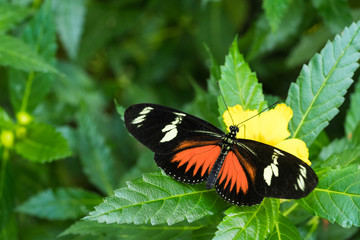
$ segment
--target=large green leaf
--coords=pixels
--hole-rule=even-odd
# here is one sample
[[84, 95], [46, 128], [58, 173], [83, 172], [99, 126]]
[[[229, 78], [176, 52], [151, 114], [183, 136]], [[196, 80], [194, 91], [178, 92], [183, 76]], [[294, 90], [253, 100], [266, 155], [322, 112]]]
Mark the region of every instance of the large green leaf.
[[95, 211], [91, 212], [85, 219], [109, 223], [130, 223], [141, 224], [150, 223], [154, 225], [167, 223], [169, 225], [185, 220], [192, 222], [205, 216], [214, 214], [220, 212], [224, 207], [226, 203], [218, 197], [214, 190], [206, 190], [204, 186], [192, 185], [180, 183], [175, 181], [170, 177], [159, 172], [155, 173], [144, 174], [142, 179], [127, 182], [127, 187], [116, 190], [114, 196], [108, 197], [99, 206], [95, 207]]
[[7, 4], [0, 4], [0, 32], [4, 32], [9, 29], [11, 29], [15, 24], [19, 22], [23, 19], [30, 13], [30, 9], [19, 6]]
[[57, 70], [53, 66], [49, 64], [34, 51], [32, 47], [26, 44], [22, 41], [16, 38], [4, 35], [0, 35], [0, 65], [4, 66], [13, 67], [11, 68], [27, 71], [46, 72], [57, 73]]
[[266, 16], [268, 20], [271, 27], [272, 31], [276, 31], [284, 16], [286, 12], [287, 12], [291, 1], [289, 0], [264, 0], [262, 5], [264, 10], [265, 10]]
[[353, 20], [352, 17], [350, 8], [347, 0], [312, 0], [312, 5], [316, 8], [323, 19], [326, 25], [327, 25], [333, 34], [338, 33], [346, 26], [350, 25]]
[[275, 227], [270, 235], [267, 239], [268, 240], [300, 240], [302, 239], [297, 229], [293, 223], [287, 218], [284, 216], [280, 214], [277, 219], [275, 225]]
[[[230, 107], [239, 104], [245, 109], [260, 109], [267, 105], [266, 104], [262, 90], [262, 85], [258, 83], [258, 81], [255, 73], [251, 72], [250, 66], [246, 63], [242, 54], [240, 54], [237, 43], [237, 40], [235, 39], [230, 47], [229, 52], [225, 59], [225, 64], [221, 68], [221, 79], [219, 82], [219, 86], [222, 92], [227, 105]], [[220, 116], [226, 109], [223, 100], [220, 96], [218, 99]]]
[[6, 111], [1, 107], [0, 108], [0, 129], [7, 128], [5, 129], [9, 129], [13, 127], [13, 125], [14, 125], [12, 120]]
[[26, 136], [21, 138], [16, 142], [15, 149], [17, 153], [21, 155], [25, 158], [37, 162], [47, 162], [69, 156], [72, 153], [67, 142], [62, 135], [49, 125], [37, 123], [33, 123], [26, 127]]
[[305, 208], [311, 213], [328, 220], [333, 223], [335, 222], [343, 227], [360, 226], [360, 173], [358, 164], [353, 164], [346, 167], [336, 169], [326, 168], [317, 172], [319, 183], [312, 193], [305, 198], [298, 200], [299, 204]]
[[345, 131], [347, 135], [352, 134], [356, 127], [360, 122], [360, 113], [359, 109], [360, 103], [360, 81], [359, 79], [355, 85], [355, 90], [350, 96], [350, 106], [346, 114], [345, 123], [344, 128], [345, 126]]
[[278, 216], [279, 210], [279, 199], [274, 199], [266, 198], [258, 205], [252, 206], [250, 207], [246, 206], [240, 207], [236, 206], [232, 207], [225, 211], [226, 215], [223, 220], [218, 226], [218, 230], [215, 234], [214, 240], [227, 239], [240, 240], [245, 239], [250, 240], [257, 239], [261, 240], [265, 238], [270, 232], [273, 228], [276, 222]]
[[99, 130], [99, 128], [96, 123], [87, 112], [83, 111], [78, 118], [79, 125], [80, 125], [78, 133], [78, 147], [80, 157], [83, 167], [84, 171], [91, 183], [92, 183], [100, 190], [105, 193], [109, 195], [113, 194], [113, 190], [116, 186], [115, 175], [116, 174], [115, 167], [115, 161], [110, 148], [106, 142], [104, 137]]
[[63, 236], [71, 234], [76, 235], [83, 235], [90, 236], [88, 235], [99, 236], [111, 236], [116, 237], [120, 239], [122, 238], [138, 240], [139, 239], [155, 240], [166, 239], [191, 239], [191, 235], [194, 230], [202, 229], [203, 225], [195, 224], [187, 225], [189, 224], [178, 224], [170, 226], [166, 225], [153, 226], [149, 224], [149, 225], [120, 224], [112, 224], [100, 223], [92, 221], [78, 221], [63, 232], [60, 236]]
[[24, 203], [18, 207], [18, 211], [35, 216], [51, 220], [58, 220], [73, 219], [81, 217], [88, 213], [93, 207], [101, 202], [101, 198], [99, 195], [81, 189], [69, 188], [62, 188], [54, 190], [49, 189], [39, 193], [33, 196], [28, 200]]
[[61, 1], [53, 1], [55, 12], [56, 10], [56, 20], [57, 26], [59, 33], [60, 38], [68, 54], [71, 59], [75, 59], [76, 58], [84, 23], [84, 19], [86, 8], [86, 0], [79, 0], [75, 1], [69, 0], [63, 0]]
[[289, 129], [292, 133], [292, 137], [301, 139], [306, 142], [309, 147], [321, 131], [328, 125], [330, 120], [339, 112], [338, 108], [344, 101], [344, 96], [352, 82], [352, 77], [355, 71], [358, 67], [360, 44], [360, 23], [354, 23], [349, 28], [345, 28], [342, 34], [335, 37], [334, 42], [328, 42], [320, 54], [317, 54], [310, 60], [309, 65], [304, 66], [296, 82], [291, 84], [286, 102], [292, 108], [294, 115], [289, 124]]

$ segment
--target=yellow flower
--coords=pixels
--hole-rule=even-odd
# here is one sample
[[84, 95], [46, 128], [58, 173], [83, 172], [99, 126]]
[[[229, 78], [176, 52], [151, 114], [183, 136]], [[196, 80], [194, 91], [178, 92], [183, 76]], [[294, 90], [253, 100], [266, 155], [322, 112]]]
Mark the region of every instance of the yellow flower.
[[290, 132], [288, 130], [288, 124], [293, 115], [292, 109], [284, 104], [278, 104], [274, 109], [264, 112], [259, 115], [257, 110], [243, 110], [242, 106], [238, 105], [231, 107], [226, 111], [224, 112], [223, 117], [224, 121], [228, 128], [232, 125], [242, 124], [238, 126], [240, 130], [237, 135], [237, 138], [243, 138], [258, 141], [275, 147], [285, 151], [299, 158], [309, 165], [312, 163], [308, 159], [309, 153], [305, 143], [299, 139], [285, 139], [290, 136]]
[[0, 143], [6, 148], [11, 148], [13, 146], [14, 142], [14, 135], [12, 131], [8, 130], [2, 130], [0, 134]]

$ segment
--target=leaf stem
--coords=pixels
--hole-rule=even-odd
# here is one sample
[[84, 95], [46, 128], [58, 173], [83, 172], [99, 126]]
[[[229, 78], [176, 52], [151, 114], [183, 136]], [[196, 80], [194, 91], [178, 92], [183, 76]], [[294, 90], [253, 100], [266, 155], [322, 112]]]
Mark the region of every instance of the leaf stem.
[[286, 210], [283, 214], [285, 217], [287, 216], [299, 206], [300, 205], [296, 202], [294, 202], [294, 203], [290, 208]]
[[3, 192], [5, 181], [5, 177], [7, 164], [9, 157], [9, 149], [5, 148], [3, 149], [2, 158], [1, 166], [0, 179], [0, 199], [2, 199]]
[[21, 105], [20, 110], [21, 111], [25, 112], [28, 104], [29, 99], [32, 86], [33, 80], [35, 75], [33, 71], [31, 71], [28, 76], [28, 77], [24, 94]]

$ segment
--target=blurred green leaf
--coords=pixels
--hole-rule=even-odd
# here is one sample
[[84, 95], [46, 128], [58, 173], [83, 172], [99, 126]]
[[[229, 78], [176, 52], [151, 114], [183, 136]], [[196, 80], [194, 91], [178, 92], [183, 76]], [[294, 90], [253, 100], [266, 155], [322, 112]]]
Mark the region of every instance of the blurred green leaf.
[[287, 48], [288, 44], [292, 42], [294, 37], [301, 29], [301, 24], [303, 21], [304, 16], [306, 12], [306, 6], [304, 1], [291, 1], [288, 9], [276, 31], [271, 31], [271, 27], [270, 27], [265, 15], [261, 15], [254, 24], [254, 30], [253, 36], [250, 43], [248, 47], [249, 49], [246, 57], [247, 61], [251, 61], [268, 53], [277, 49]]
[[285, 14], [288, 10], [291, 1], [289, 0], [264, 0], [262, 6], [265, 11], [265, 13], [271, 27], [272, 31], [276, 31], [278, 28]]
[[234, 206], [230, 208], [225, 211], [225, 216], [223, 220], [218, 226], [218, 230], [215, 234], [214, 240], [227, 239], [231, 239], [235, 240], [246, 239], [250, 240], [255, 239], [265, 239], [269, 234], [275, 225], [278, 216], [279, 210], [279, 200], [275, 199], [265, 198], [259, 205], [251, 206], [252, 207], [244, 206], [242, 207]]
[[[230, 107], [240, 104], [244, 109], [249, 109], [253, 110], [256, 109], [260, 110], [267, 106], [264, 100], [264, 96], [262, 92], [262, 85], [258, 83], [258, 81], [255, 73], [251, 72], [249, 65], [245, 61], [242, 55], [239, 51], [237, 44], [237, 40], [235, 39], [230, 47], [229, 52], [225, 59], [225, 64], [221, 68], [221, 79], [219, 82], [219, 86], [223, 95], [227, 105]], [[220, 117], [226, 109], [223, 100], [220, 95], [218, 98]]]
[[[11, 100], [13, 107], [16, 111], [25, 111], [32, 112], [35, 108], [44, 98], [48, 93], [53, 82], [53, 73], [38, 73], [30, 74], [13, 68], [9, 73], [9, 87]], [[41, 57], [49, 63], [54, 64], [55, 62], [55, 53], [57, 49], [56, 40], [56, 36], [51, 9], [51, 2], [47, 0], [47, 3], [42, 5], [41, 9], [36, 14], [24, 29], [23, 38], [26, 43], [32, 46]], [[21, 107], [26, 109], [20, 109]]]
[[0, 129], [11, 129], [13, 126], [14, 125], [12, 120], [6, 111], [1, 107], [0, 108]]
[[15, 206], [15, 194], [14, 189], [15, 185], [13, 176], [11, 174], [10, 169], [8, 165], [8, 159], [5, 159], [3, 154], [4, 148], [0, 147], [0, 184], [0, 230], [1, 234], [7, 235], [8, 228], [12, 226], [11, 219], [13, 215]]
[[358, 67], [358, 60], [360, 56], [358, 52], [360, 49], [360, 23], [352, 24], [349, 28], [345, 28], [341, 36], [336, 36], [333, 42], [328, 42], [320, 54], [315, 55], [310, 61], [309, 65], [304, 66], [296, 82], [291, 84], [286, 102], [292, 109], [294, 115], [289, 124], [289, 129], [292, 134], [292, 137], [302, 139], [309, 147], [320, 132], [328, 125], [330, 120], [339, 112], [338, 108], [343, 103], [345, 94], [352, 82], [351, 78]]
[[302, 238], [294, 224], [286, 217], [280, 214], [279, 215], [275, 223], [275, 227], [270, 235], [267, 239], [268, 240], [301, 240]]
[[167, 223], [169, 225], [186, 220], [192, 222], [208, 215], [219, 213], [224, 207], [226, 203], [219, 198], [214, 190], [205, 190], [204, 186], [189, 185], [174, 181], [172, 178], [161, 173], [151, 173], [147, 174], [143, 174], [143, 178], [127, 182], [127, 187], [122, 188], [115, 191], [115, 195], [105, 199], [103, 203], [95, 207], [95, 211], [91, 212], [85, 219], [101, 222], [112, 223], [132, 223], [139, 224], [150, 223], [154, 225]]
[[345, 131], [348, 136], [352, 134], [355, 129], [355, 128], [360, 122], [360, 113], [359, 109], [360, 103], [360, 80], [358, 80], [355, 85], [354, 91], [350, 96], [350, 106], [348, 110], [347, 110], [344, 127], [345, 127]]
[[286, 60], [286, 66], [291, 68], [293, 67], [300, 66], [309, 61], [315, 54], [321, 50], [328, 40], [328, 39], [333, 37], [330, 31], [324, 26], [317, 26], [313, 31], [309, 31], [303, 34], [300, 38], [299, 42], [295, 44], [292, 48]]
[[351, 13], [351, 11], [347, 0], [312, 0], [312, 2], [313, 6], [317, 9], [319, 13], [324, 20], [325, 23], [329, 28], [333, 34], [340, 33], [343, 29], [345, 27], [351, 24], [353, 20]]
[[39, 162], [43, 163], [52, 161], [67, 157], [71, 155], [71, 151], [66, 140], [64, 138], [56, 129], [48, 125], [39, 123], [33, 123], [26, 127], [26, 136], [17, 140], [15, 147], [15, 151], [19, 154], [25, 158], [35, 162]]
[[20, 22], [22, 20], [29, 15], [30, 11], [30, 9], [14, 5], [0, 3], [0, 32], [4, 32], [10, 29], [16, 24]]
[[83, 166], [84, 172], [87, 176], [91, 183], [95, 185], [98, 189], [107, 194], [112, 196], [114, 187], [116, 187], [115, 178], [116, 172], [114, 167], [115, 165], [115, 161], [110, 148], [105, 141], [105, 139], [98, 130], [101, 129], [97, 126], [95, 121], [84, 111], [78, 115], [79, 128], [78, 133], [78, 139], [79, 143], [78, 148], [80, 158]]
[[97, 194], [80, 189], [72, 188], [60, 188], [55, 190], [49, 189], [39, 193], [33, 196], [25, 202], [18, 207], [17, 210], [23, 213], [51, 220], [58, 220], [73, 219], [81, 217], [85, 215], [93, 209], [93, 207], [101, 202], [101, 197]]
[[58, 72], [54, 67], [49, 64], [34, 51], [31, 46], [27, 45], [22, 41], [16, 38], [9, 36], [4, 35], [0, 35], [0, 65], [7, 66], [11, 67], [15, 69], [27, 71], [43, 72], [58, 73]]
[[54, 9], [56, 13], [56, 21], [60, 39], [64, 46], [67, 53], [71, 59], [75, 59], [77, 55], [79, 45], [83, 29], [84, 21], [85, 14], [86, 10], [85, 6], [86, 2], [85, 0], [79, 0], [75, 1], [69, 0], [64, 0], [60, 1], [53, 1]]
[[298, 203], [312, 214], [316, 215], [328, 220], [332, 223], [335, 222], [343, 227], [348, 228], [352, 226], [360, 227], [360, 173], [358, 164], [353, 164], [345, 167], [337, 169], [326, 168], [316, 172], [319, 179], [319, 185], [305, 198], [298, 200]]

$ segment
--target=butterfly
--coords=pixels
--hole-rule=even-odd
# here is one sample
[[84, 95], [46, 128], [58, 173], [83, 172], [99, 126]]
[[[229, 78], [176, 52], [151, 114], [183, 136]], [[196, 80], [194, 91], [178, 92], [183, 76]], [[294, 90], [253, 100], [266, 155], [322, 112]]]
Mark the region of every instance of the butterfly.
[[230, 132], [226, 133], [209, 123], [195, 116], [164, 106], [153, 104], [144, 103], [132, 105], [126, 109], [124, 115], [125, 125], [131, 135], [155, 153], [154, 158], [156, 164], [175, 180], [191, 184], [196, 184], [206, 181], [206, 188], [211, 190], [214, 186], [217, 193], [225, 200], [233, 204], [251, 206], [260, 203], [266, 197], [289, 199], [297, 199], [307, 196], [317, 185], [318, 179], [312, 168], [300, 159], [291, 154], [272, 146], [256, 141], [246, 139], [236, 138], [239, 129], [236, 125], [230, 126]]

